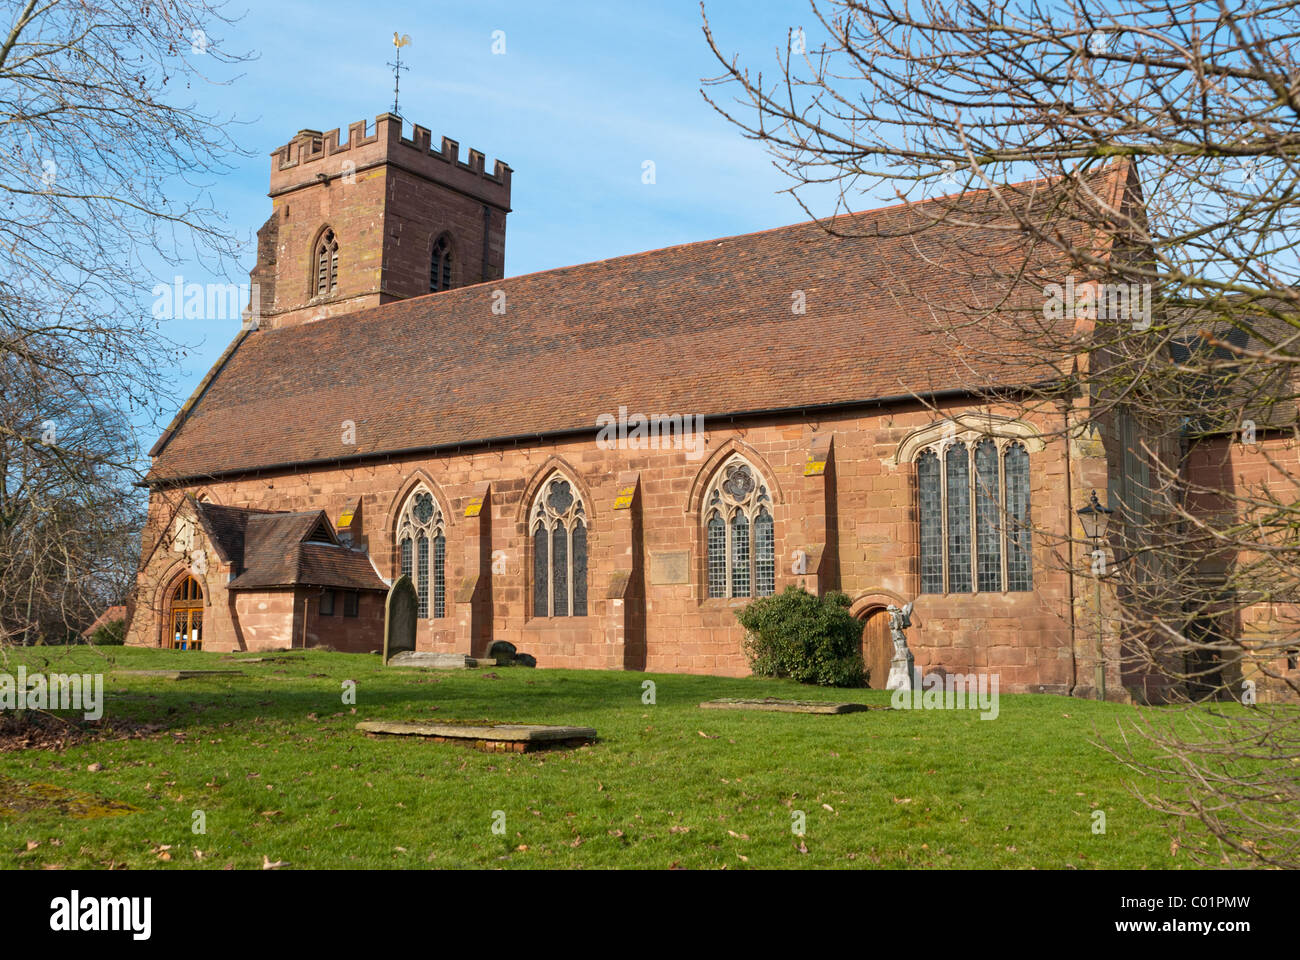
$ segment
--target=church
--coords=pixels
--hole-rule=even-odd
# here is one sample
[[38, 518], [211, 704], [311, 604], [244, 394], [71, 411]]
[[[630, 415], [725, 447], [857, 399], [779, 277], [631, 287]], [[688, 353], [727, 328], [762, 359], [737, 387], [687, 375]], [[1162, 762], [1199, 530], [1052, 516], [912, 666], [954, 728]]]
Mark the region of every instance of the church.
[[[400, 576], [410, 577], [418, 599], [416, 650], [484, 656], [503, 640], [546, 667], [747, 675], [738, 608], [793, 585], [850, 596], [873, 686], [883, 686], [890, 652], [886, 607], [916, 601], [909, 638], [919, 670], [999, 673], [1002, 691], [1093, 695], [1100, 657], [1120, 643], [1086, 606], [1093, 580], [1058, 563], [1030, 529], [1074, 530], [1092, 491], [1123, 491], [1126, 459], [1099, 437], [1062, 438], [1061, 422], [1034, 422], [973, 394], [929, 314], [899, 288], [943, 293], [945, 245], [899, 236], [905, 205], [855, 215], [871, 236], [835, 237], [814, 221], [514, 277], [504, 273], [512, 168], [456, 144], [386, 113], [340, 133], [303, 130], [271, 154], [269, 217], [259, 231], [251, 316], [151, 450], [149, 513], [127, 643], [184, 650], [250, 651], [316, 647], [365, 653], [382, 650], [387, 593]], [[1120, 202], [1133, 171], [1116, 163], [1100, 185]], [[1122, 675], [1117, 659], [1106, 667], [1112, 697], [1142, 680]], [[989, 238], [990, 256], [1007, 247], [1002, 236]]]

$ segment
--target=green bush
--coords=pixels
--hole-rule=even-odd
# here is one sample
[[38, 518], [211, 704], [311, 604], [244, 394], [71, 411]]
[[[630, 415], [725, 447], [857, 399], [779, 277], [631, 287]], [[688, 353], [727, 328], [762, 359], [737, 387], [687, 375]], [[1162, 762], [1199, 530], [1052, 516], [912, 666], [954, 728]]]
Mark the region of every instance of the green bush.
[[755, 600], [736, 614], [747, 633], [743, 646], [754, 674], [766, 677], [787, 677], [803, 683], [844, 687], [863, 686], [866, 680], [860, 645], [863, 625], [849, 613], [850, 599], [842, 592], [830, 592], [820, 599], [797, 586], [790, 586], [781, 594]]
[[124, 619], [117, 619], [105, 623], [94, 631], [89, 639], [93, 645], [124, 645], [126, 624]]

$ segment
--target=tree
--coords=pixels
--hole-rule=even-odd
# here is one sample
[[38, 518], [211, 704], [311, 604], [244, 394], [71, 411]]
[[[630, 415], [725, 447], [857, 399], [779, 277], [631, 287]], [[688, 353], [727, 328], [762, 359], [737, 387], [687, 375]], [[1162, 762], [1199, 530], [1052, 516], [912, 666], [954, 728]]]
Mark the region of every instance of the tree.
[[84, 625], [107, 602], [120, 600], [132, 549], [138, 549], [140, 502], [129, 482], [140, 475], [141, 457], [132, 424], [158, 411], [160, 370], [176, 351], [142, 297], [154, 284], [143, 279], [150, 259], [169, 264], [192, 254], [220, 271], [238, 250], [206, 196], [206, 181], [222, 172], [236, 149], [227, 120], [199, 111], [186, 91], [244, 57], [225, 54], [212, 32], [231, 22], [221, 4], [192, 0], [23, 0], [0, 23], [0, 388], [0, 647], [17, 639], [60, 638]]
[[[1300, 470], [1295, 402], [1300, 359], [1300, 216], [1300, 68], [1295, 61], [1300, 5], [1142, 0], [1055, 3], [839, 0], [811, 5], [815, 36], [794, 30], [771, 82], [722, 52], [705, 18], [705, 34], [724, 71], [703, 92], [715, 109], [768, 148], [794, 196], [832, 232], [853, 237], [861, 196], [893, 196], [911, 208], [898, 230], [917, 242], [956, 245], [939, 297], [922, 288], [905, 291], [927, 304], [965, 374], [962, 386], [1027, 413], [1059, 410], [1060, 438], [1106, 446], [1115, 513], [1105, 574], [1106, 618], [1120, 638], [1101, 655], [1107, 676], [1157, 678], [1136, 691], [1182, 704], [1180, 717], [1143, 715], [1144, 750], [1114, 747], [1131, 768], [1157, 781], [1141, 793], [1187, 828], [1182, 846], [1206, 862], [1293, 866], [1300, 864], [1300, 787], [1293, 770], [1300, 753], [1300, 728], [1295, 708], [1275, 701], [1244, 708], [1227, 702], [1299, 697]], [[1087, 571], [1092, 546], [1077, 528], [1036, 530], [1071, 569]], [[735, 96], [727, 105], [712, 90], [719, 86]]]

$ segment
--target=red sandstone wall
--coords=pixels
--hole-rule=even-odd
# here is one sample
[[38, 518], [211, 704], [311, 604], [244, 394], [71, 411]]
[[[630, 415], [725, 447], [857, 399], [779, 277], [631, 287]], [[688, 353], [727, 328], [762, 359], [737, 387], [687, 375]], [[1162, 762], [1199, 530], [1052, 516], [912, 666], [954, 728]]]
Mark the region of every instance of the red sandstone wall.
[[[214, 483], [203, 489], [218, 503], [288, 510], [324, 508], [334, 520], [353, 497], [362, 499], [360, 542], [367, 543], [383, 576], [392, 577], [396, 566], [393, 527], [402, 499], [418, 477], [424, 477], [448, 516], [448, 616], [421, 623], [418, 649], [483, 653], [487, 640], [470, 634], [471, 603], [452, 602], [483, 571], [475, 595], [489, 612], [491, 639], [509, 641], [547, 667], [620, 668], [740, 675], [748, 673], [734, 612], [744, 601], [706, 599], [701, 520], [688, 501], [707, 483], [706, 471], [730, 444], [743, 451], [767, 474], [773, 491], [779, 590], [794, 582], [817, 590], [816, 570], [799, 577], [791, 570], [794, 550], [815, 551], [829, 541], [823, 588], [834, 585], [834, 572], [861, 616], [874, 605], [916, 597], [919, 587], [913, 466], [889, 463], [906, 434], [933, 421], [932, 413], [918, 409], [877, 415], [829, 417], [815, 424], [770, 422], [741, 428], [707, 424], [706, 458], [690, 462], [680, 450], [600, 450], [593, 439]], [[1048, 546], [1034, 538], [1035, 592], [918, 597], [916, 627], [908, 634], [920, 668], [956, 671], [997, 670], [1004, 690], [1067, 691], [1072, 679], [1069, 577], [1056, 569]], [[586, 498], [590, 527], [589, 617], [531, 620], [526, 613], [530, 546], [524, 527], [525, 501], [552, 465], [565, 466]], [[1054, 442], [1030, 457], [1033, 521], [1063, 530], [1072, 520], [1066, 498], [1064, 443]], [[658, 552], [690, 551], [689, 583], [650, 583], [650, 557]], [[833, 438], [833, 504], [827, 519], [825, 477], [804, 475], [812, 445]], [[614, 510], [620, 473], [640, 473], [635, 510]], [[629, 625], [634, 633], [637, 588], [644, 592], [645, 650], [635, 651], [626, 643]], [[1091, 459], [1073, 462], [1072, 473], [1104, 489], [1105, 464]], [[482, 480], [491, 483], [486, 518], [465, 518], [465, 508]], [[633, 539], [641, 542], [640, 585], [620, 596], [618, 574], [635, 567]], [[505, 556], [504, 572], [492, 577], [481, 559], [498, 551]], [[158, 573], [154, 562], [141, 575], [142, 596]], [[149, 642], [149, 630], [132, 628], [132, 642]], [[639, 512], [639, 531], [634, 538], [633, 515]], [[150, 619], [143, 603], [136, 620]], [[347, 649], [347, 637], [329, 643]], [[1073, 507], [1084, 502], [1075, 488]]]

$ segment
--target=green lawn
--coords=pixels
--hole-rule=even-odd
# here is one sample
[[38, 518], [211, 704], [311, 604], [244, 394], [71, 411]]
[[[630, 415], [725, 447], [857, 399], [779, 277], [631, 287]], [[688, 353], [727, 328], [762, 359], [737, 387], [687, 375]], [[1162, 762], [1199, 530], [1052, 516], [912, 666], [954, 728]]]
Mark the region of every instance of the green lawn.
[[[699, 868], [888, 867], [1129, 868], [1181, 866], [1162, 818], [1135, 801], [1124, 785], [1129, 774], [1089, 740], [1133, 714], [1135, 708], [1041, 695], [1004, 695], [993, 722], [972, 711], [875, 711], [833, 716], [700, 710], [697, 703], [714, 698], [775, 696], [889, 702], [882, 692], [810, 688], [784, 681], [522, 668], [447, 672], [383, 669], [374, 655], [294, 654], [292, 663], [235, 664], [246, 676], [177, 681], [110, 674], [112, 668], [232, 667], [221, 655], [111, 648], [13, 651], [3, 669], [105, 672], [106, 723], [122, 718], [165, 725], [149, 737], [0, 753], [0, 784], [48, 783], [135, 805], [139, 813], [77, 820], [51, 811], [0, 814], [0, 867], [261, 868], [265, 858], [299, 867], [598, 867]], [[505, 756], [407, 738], [370, 739], [353, 728], [362, 719], [577, 723], [598, 728], [600, 742], [577, 750]], [[343, 681], [356, 680], [356, 708], [342, 704]], [[1092, 833], [1094, 809], [1106, 811], [1106, 834]], [[641, 702], [645, 680], [656, 682], [656, 705]], [[806, 835], [792, 834], [793, 811], [806, 815]], [[195, 810], [204, 811], [206, 834], [191, 832]], [[495, 811], [504, 811], [505, 835], [493, 833]]]

